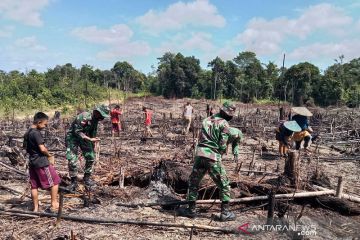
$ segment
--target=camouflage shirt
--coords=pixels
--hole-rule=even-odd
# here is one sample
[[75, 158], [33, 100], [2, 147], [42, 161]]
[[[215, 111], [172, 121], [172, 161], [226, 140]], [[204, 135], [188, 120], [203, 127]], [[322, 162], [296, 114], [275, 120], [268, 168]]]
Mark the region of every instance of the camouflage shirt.
[[242, 133], [239, 129], [232, 127], [230, 127], [229, 132], [230, 132], [228, 142], [228, 144], [232, 143], [232, 151], [233, 155], [239, 155], [239, 146], [240, 142], [243, 138], [243, 134]]
[[196, 156], [204, 157], [216, 161], [221, 160], [221, 156], [226, 152], [227, 145], [229, 137], [229, 123], [218, 114], [212, 116], [207, 118], [202, 122], [202, 126], [201, 133], [198, 146], [197, 145]]
[[72, 123], [70, 128], [68, 132], [68, 134], [75, 135], [75, 136], [83, 138], [85, 135], [92, 138], [96, 136], [97, 132], [98, 122], [97, 120], [92, 119], [92, 114], [89, 112], [83, 112], [78, 115]]

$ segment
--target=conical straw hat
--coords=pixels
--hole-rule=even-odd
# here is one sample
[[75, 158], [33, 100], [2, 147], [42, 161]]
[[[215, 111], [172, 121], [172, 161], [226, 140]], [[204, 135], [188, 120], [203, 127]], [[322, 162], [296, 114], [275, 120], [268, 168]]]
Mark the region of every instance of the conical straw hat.
[[284, 122], [285, 129], [286, 128], [294, 132], [299, 132], [301, 131], [301, 127], [298, 125], [296, 121], [288, 121]]
[[292, 107], [292, 109], [291, 109], [293, 113], [308, 117], [310, 117], [314, 115], [305, 107]]

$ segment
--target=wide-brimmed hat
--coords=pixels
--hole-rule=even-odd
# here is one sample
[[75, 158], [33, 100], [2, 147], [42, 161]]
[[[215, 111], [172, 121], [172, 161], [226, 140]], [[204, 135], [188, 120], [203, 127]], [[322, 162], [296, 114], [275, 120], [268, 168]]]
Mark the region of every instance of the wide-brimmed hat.
[[296, 114], [308, 117], [310, 117], [314, 115], [305, 107], [292, 107], [291, 110], [293, 112]]
[[242, 134], [241, 130], [238, 129], [233, 127], [230, 127], [229, 129], [230, 139], [233, 140], [237, 139], [241, 140], [243, 138], [243, 134]]
[[101, 115], [102, 117], [107, 118], [109, 117], [110, 110], [108, 106], [104, 105], [98, 105], [100, 106], [96, 106], [94, 110], [98, 111]]
[[221, 110], [225, 112], [227, 115], [232, 116], [234, 115], [236, 108], [236, 107], [232, 102], [226, 101], [225, 103], [224, 101], [222, 108], [221, 106]]
[[284, 127], [291, 131], [296, 132], [300, 132], [302, 129], [301, 128], [296, 121], [287, 121], [283, 123]]

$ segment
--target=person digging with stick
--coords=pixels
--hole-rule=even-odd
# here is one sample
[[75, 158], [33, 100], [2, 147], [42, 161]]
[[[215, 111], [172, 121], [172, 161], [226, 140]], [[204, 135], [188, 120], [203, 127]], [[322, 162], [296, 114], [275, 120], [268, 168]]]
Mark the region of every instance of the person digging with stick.
[[301, 127], [298, 125], [296, 121], [285, 121], [284, 123], [283, 121], [275, 131], [275, 137], [276, 139], [279, 143], [279, 151], [280, 157], [287, 157], [288, 151], [288, 150], [291, 146], [290, 142], [292, 137], [294, 133], [299, 132], [301, 131]]
[[303, 148], [304, 146], [305, 154], [310, 155], [310, 151], [308, 148], [310, 141], [315, 141], [316, 137], [312, 137], [311, 135], [313, 131], [311, 127], [309, 125], [308, 117], [311, 117], [313, 114], [305, 107], [293, 107], [291, 110], [292, 113], [294, 113], [292, 120], [297, 122], [301, 129], [301, 131], [297, 132], [295, 132], [292, 138], [292, 139], [295, 143], [295, 147], [297, 151], [301, 148], [301, 144], [304, 140]]
[[66, 138], [66, 157], [68, 161], [69, 174], [71, 179], [71, 183], [69, 187], [69, 191], [75, 191], [77, 186], [77, 176], [78, 170], [77, 166], [78, 156], [78, 148], [80, 148], [82, 152], [83, 156], [85, 160], [84, 181], [85, 187], [90, 187], [94, 185], [94, 182], [90, 179], [92, 171], [95, 158], [95, 150], [94, 152], [95, 143], [100, 141], [100, 139], [96, 137], [97, 133], [98, 122], [104, 119], [109, 117], [109, 113], [110, 111], [108, 107], [103, 105], [96, 107], [92, 112], [83, 112], [78, 115], [72, 123], [70, 128], [67, 133]]
[[228, 179], [224, 168], [221, 163], [222, 155], [226, 153], [227, 146], [230, 135], [230, 129], [228, 121], [232, 119], [236, 109], [235, 105], [229, 102], [225, 102], [218, 113], [203, 120], [202, 125], [201, 133], [198, 146], [197, 147], [192, 172], [189, 179], [189, 185], [187, 197], [187, 200], [190, 201], [187, 208], [180, 208], [178, 211], [178, 215], [192, 218], [196, 217], [195, 207], [196, 207], [195, 201], [197, 201], [199, 184], [206, 173], [208, 172], [213, 181], [215, 182], [220, 191], [220, 199], [222, 200], [221, 209], [221, 213], [219, 217], [219, 221], [230, 221], [235, 220], [236, 217], [234, 213], [229, 210], [230, 190], [229, 180]]

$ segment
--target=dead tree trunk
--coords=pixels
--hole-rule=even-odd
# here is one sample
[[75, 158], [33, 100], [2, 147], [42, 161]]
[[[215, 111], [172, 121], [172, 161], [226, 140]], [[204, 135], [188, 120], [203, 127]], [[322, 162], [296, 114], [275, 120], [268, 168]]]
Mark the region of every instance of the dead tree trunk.
[[285, 120], [285, 112], [283, 107], [280, 107], [279, 112], [279, 118], [280, 122], [281, 120]]
[[288, 153], [288, 157], [286, 160], [284, 170], [284, 175], [290, 180], [291, 184], [298, 188], [299, 178], [299, 169], [298, 163], [299, 165], [299, 153], [296, 151], [289, 151]]

